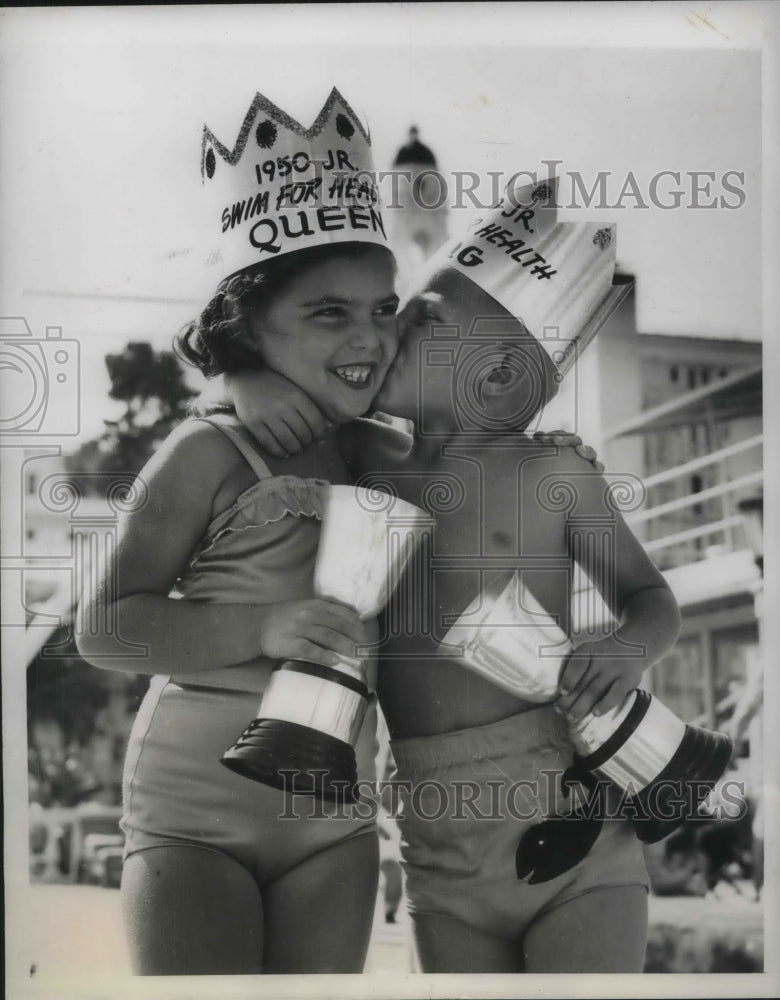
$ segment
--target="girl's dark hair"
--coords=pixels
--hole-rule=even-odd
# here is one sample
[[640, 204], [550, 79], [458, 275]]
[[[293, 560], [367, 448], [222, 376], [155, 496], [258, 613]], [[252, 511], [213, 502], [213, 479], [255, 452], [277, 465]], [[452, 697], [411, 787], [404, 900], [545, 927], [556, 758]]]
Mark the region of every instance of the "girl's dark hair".
[[181, 359], [198, 368], [208, 378], [241, 370], [263, 368], [263, 360], [252, 335], [249, 319], [252, 310], [261, 305], [267, 306], [292, 280], [323, 260], [339, 257], [354, 261], [372, 252], [388, 255], [393, 261], [390, 249], [374, 244], [350, 242], [334, 246], [330, 244], [289, 253], [280, 258], [244, 270], [222, 281], [213, 297], [197, 319], [187, 324], [174, 339], [174, 350]]

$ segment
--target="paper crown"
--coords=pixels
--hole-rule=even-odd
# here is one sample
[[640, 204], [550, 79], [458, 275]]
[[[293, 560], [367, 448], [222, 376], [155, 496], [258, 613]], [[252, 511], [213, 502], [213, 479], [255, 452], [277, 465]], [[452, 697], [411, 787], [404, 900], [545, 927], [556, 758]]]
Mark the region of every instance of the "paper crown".
[[431, 258], [425, 269], [428, 276], [445, 268], [456, 270], [477, 284], [529, 330], [549, 356], [560, 376], [564, 375], [632, 287], [632, 279], [615, 275], [616, 225], [593, 222], [558, 222], [555, 201], [557, 178], [506, 191], [500, 205], [470, 224], [466, 233], [452, 239]]
[[388, 246], [372, 161], [369, 133], [335, 87], [310, 128], [305, 128], [258, 92], [251, 104], [232, 150], [222, 144], [207, 125], [203, 126], [201, 171], [206, 197], [206, 238], [209, 250], [207, 261], [224, 278], [253, 265], [305, 248], [356, 241]]

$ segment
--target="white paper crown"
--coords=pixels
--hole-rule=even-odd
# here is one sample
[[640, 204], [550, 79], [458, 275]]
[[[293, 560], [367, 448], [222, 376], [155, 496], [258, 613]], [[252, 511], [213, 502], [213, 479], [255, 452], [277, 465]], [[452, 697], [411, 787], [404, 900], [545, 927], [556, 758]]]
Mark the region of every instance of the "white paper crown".
[[358, 241], [388, 246], [371, 155], [369, 133], [335, 87], [310, 128], [305, 128], [258, 92], [248, 110], [232, 151], [222, 144], [204, 124], [201, 155], [201, 173], [206, 196], [206, 238], [209, 246], [208, 263], [217, 268], [221, 279], [250, 266], [308, 247]]
[[476, 283], [528, 329], [548, 354], [560, 375], [564, 375], [630, 289], [632, 281], [615, 277], [616, 225], [593, 222], [558, 222], [555, 201], [557, 178], [507, 191], [500, 205], [469, 225], [466, 233], [449, 241], [426, 265], [427, 275], [448, 267], [461, 273]]

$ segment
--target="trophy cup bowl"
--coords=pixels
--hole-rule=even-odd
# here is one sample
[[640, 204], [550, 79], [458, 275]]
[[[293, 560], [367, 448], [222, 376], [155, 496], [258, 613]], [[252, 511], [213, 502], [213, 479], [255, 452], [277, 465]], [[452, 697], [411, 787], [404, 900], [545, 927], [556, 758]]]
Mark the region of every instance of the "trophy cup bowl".
[[[365, 665], [360, 659], [343, 657], [332, 667], [296, 660], [283, 661], [274, 667], [256, 717], [220, 760], [230, 771], [271, 786], [332, 801], [358, 802], [355, 746], [370, 696]], [[327, 493], [314, 574], [314, 590], [317, 597], [336, 600], [353, 607], [364, 621], [375, 617], [386, 603], [423, 534], [432, 528], [432, 520], [422, 510], [386, 493], [350, 486], [330, 486]]]
[[[638, 839], [648, 844], [660, 841], [685, 820], [694, 817], [729, 763], [733, 749], [731, 740], [722, 734], [684, 723], [656, 698], [643, 690], [630, 691], [622, 703], [600, 717], [590, 714], [568, 727], [577, 765], [609, 779], [630, 796], [627, 805]], [[446, 635], [440, 648], [443, 653], [456, 646], [465, 666], [510, 693], [531, 702], [548, 703], [557, 699], [560, 670], [565, 659], [573, 648], [567, 636], [534, 599], [515, 574], [501, 593], [498, 587], [488, 588], [469, 606]]]

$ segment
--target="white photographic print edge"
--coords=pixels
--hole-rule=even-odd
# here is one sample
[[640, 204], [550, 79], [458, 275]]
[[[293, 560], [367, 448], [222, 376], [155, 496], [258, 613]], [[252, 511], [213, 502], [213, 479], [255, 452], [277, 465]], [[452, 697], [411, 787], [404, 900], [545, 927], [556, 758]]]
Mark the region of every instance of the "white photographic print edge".
[[[778, 920], [778, 677], [769, 651], [780, 647], [778, 578], [772, 553], [777, 550], [778, 430], [780, 423], [780, 195], [780, 11], [770, 3], [564, 3], [457, 3], [6, 8], [0, 14], [0, 318], [24, 321], [45, 369], [58, 349], [68, 380], [50, 388], [61, 399], [32, 402], [50, 417], [33, 434], [2, 428], [2, 655], [6, 988], [8, 999], [273, 997], [776, 996], [780, 990], [777, 956]], [[448, 175], [452, 232], [477, 208], [464, 193], [478, 176], [477, 195], [492, 205], [506, 171], [527, 171], [542, 180], [556, 172], [575, 219], [583, 191], [607, 196], [594, 217], [618, 223], [618, 257], [637, 278], [636, 329], [667, 336], [764, 343], [764, 491], [773, 499], [764, 532], [770, 554], [764, 581], [761, 639], [765, 666], [764, 787], [766, 864], [763, 973], [611, 976], [429, 975], [414, 972], [334, 976], [132, 977], [99, 961], [102, 934], [115, 934], [119, 924], [78, 932], [80, 913], [64, 914], [54, 962], [39, 954], [47, 915], [30, 886], [24, 592], [24, 459], [62, 455], [99, 436], [107, 419], [118, 419], [120, 407], [110, 400], [103, 356], [132, 340], [147, 340], [160, 352], [209, 297], [188, 268], [200, 178], [200, 137], [204, 121], [230, 147], [257, 90], [305, 126], [335, 85], [370, 129], [376, 169], [386, 169], [414, 123]], [[94, 968], [62, 960], [87, 937], [94, 947]], [[643, 134], [619, 132], [634, 116], [649, 130]], [[59, 552], [49, 560], [53, 573], [73, 569]], [[587, 419], [580, 428], [576, 414], [568, 424], [589, 442]], [[587, 415], [586, 387], [579, 383], [578, 404]]]

